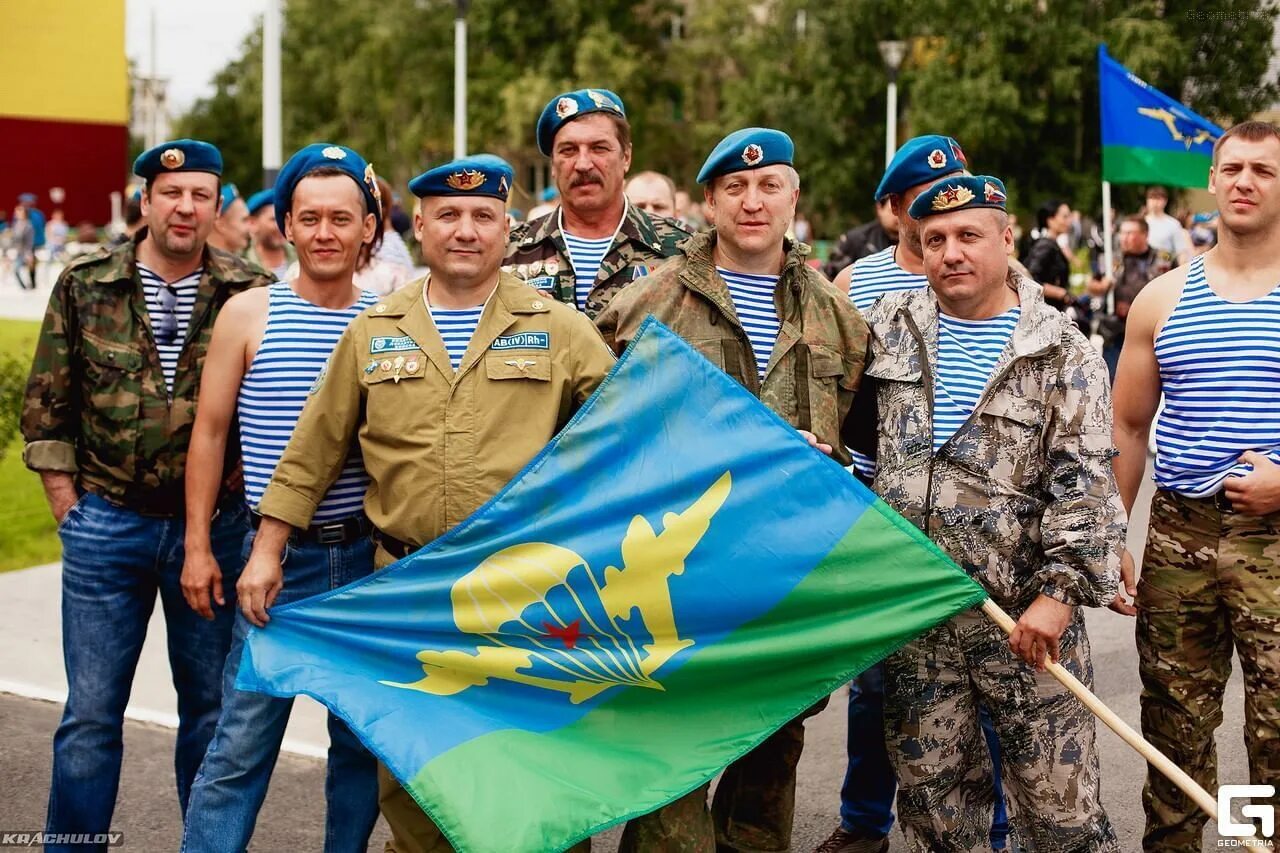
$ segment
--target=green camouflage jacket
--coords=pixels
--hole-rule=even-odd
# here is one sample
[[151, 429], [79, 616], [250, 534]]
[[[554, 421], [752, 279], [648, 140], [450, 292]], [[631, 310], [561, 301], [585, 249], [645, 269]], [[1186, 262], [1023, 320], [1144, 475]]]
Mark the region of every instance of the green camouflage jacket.
[[786, 258], [774, 296], [782, 325], [762, 383], [752, 347], [738, 317], [727, 286], [715, 268], [712, 251], [717, 234], [712, 230], [697, 234], [683, 245], [685, 254], [623, 290], [598, 317], [596, 322], [607, 342], [620, 354], [649, 314], [653, 314], [792, 425], [815, 433], [822, 442], [833, 445], [835, 458], [847, 465], [850, 461], [840, 435], [862, 375], [868, 344], [867, 325], [847, 297], [804, 262], [810, 247], [788, 241]]
[[[675, 220], [651, 216], [628, 203], [622, 225], [613, 245], [603, 259], [595, 283], [582, 310], [593, 320], [620, 289], [634, 280], [649, 274], [667, 259], [677, 254], [679, 244], [690, 236]], [[560, 207], [543, 217], [523, 224], [511, 232], [503, 268], [541, 290], [551, 293], [557, 301], [576, 306], [574, 273], [560, 228]]]
[[1012, 271], [1022, 307], [1020, 318], [971, 417], [935, 454], [933, 447], [934, 378], [937, 364], [937, 301], [932, 289], [883, 296], [867, 315], [872, 329], [871, 362], [866, 373], [877, 389], [878, 422], [876, 492], [897, 511], [922, 530], [985, 587], [998, 604], [1018, 612], [1040, 593], [1073, 605], [1101, 606], [1110, 602], [1117, 591], [1126, 520], [1110, 462], [1114, 455], [1108, 374], [1103, 361], [1065, 315], [1045, 303], [1040, 286]]
[[61, 274], [50, 296], [27, 387], [21, 425], [25, 442], [24, 461], [31, 470], [73, 473], [79, 486], [131, 508], [163, 511], [165, 505], [181, 513], [184, 471], [201, 371], [217, 312], [230, 296], [251, 287], [269, 283], [272, 276], [234, 256], [211, 248], [205, 250], [204, 269], [170, 399], [152, 334], [143, 288], [135, 266], [135, 249], [147, 233], [143, 228], [132, 242], [73, 261]]

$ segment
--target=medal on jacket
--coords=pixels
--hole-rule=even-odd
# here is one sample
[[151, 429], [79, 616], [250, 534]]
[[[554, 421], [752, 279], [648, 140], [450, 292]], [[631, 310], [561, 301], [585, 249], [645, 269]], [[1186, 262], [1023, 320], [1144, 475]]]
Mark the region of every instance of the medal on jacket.
[[397, 356], [393, 362], [394, 373], [392, 378], [394, 382], [398, 383], [401, 377], [400, 373], [405, 364], [405, 358], [402, 356]]
[[558, 259], [554, 256], [546, 258], [544, 266], [547, 275], [553, 277], [557, 275], [559, 271], [559, 266]]

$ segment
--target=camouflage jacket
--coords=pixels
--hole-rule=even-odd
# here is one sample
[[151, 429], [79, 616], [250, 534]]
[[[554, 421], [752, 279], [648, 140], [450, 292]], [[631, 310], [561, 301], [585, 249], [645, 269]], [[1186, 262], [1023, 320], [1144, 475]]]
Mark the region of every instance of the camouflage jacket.
[[649, 314], [653, 314], [792, 425], [815, 433], [822, 442], [833, 445], [835, 458], [847, 465], [851, 462], [840, 435], [862, 375], [869, 334], [864, 320], [846, 296], [804, 262], [810, 247], [788, 241], [786, 257], [774, 296], [782, 324], [764, 379], [760, 380], [752, 347], [735, 309], [727, 286], [715, 268], [712, 251], [717, 234], [712, 230], [694, 235], [684, 246], [685, 255], [663, 266], [659, 271], [623, 290], [596, 320], [606, 341], [620, 354]]
[[[582, 310], [594, 320], [620, 289], [634, 280], [647, 275], [667, 259], [677, 254], [679, 244], [690, 236], [676, 220], [651, 216], [628, 203], [622, 224], [614, 243], [602, 261], [595, 283]], [[557, 301], [576, 306], [576, 282], [560, 227], [560, 207], [543, 217], [526, 223], [511, 232], [503, 268], [541, 290], [551, 293]]]
[[866, 373], [876, 387], [878, 419], [876, 492], [897, 511], [922, 530], [1009, 610], [1021, 611], [1040, 593], [1073, 605], [1102, 606], [1116, 595], [1126, 522], [1113, 473], [1112, 417], [1107, 369], [1100, 357], [1065, 315], [1045, 304], [1040, 286], [1012, 271], [1022, 307], [1020, 318], [972, 415], [935, 454], [933, 447], [934, 378], [937, 364], [937, 301], [931, 289], [886, 295], [869, 311], [872, 359]]
[[181, 510], [185, 458], [191, 433], [202, 366], [217, 313], [229, 297], [247, 288], [270, 283], [270, 275], [232, 255], [210, 248], [205, 253], [204, 268], [170, 399], [151, 329], [141, 281], [136, 269], [135, 250], [147, 232], [142, 228], [132, 242], [78, 259], [67, 266], [55, 284], [43, 323], [27, 387], [21, 423], [25, 464], [33, 470], [76, 474], [77, 486], [97, 493], [117, 503], [145, 511]]

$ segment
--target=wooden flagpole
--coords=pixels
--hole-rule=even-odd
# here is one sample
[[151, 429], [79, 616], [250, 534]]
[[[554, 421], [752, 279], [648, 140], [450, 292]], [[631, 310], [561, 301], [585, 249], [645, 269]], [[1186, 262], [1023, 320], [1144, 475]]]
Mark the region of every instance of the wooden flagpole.
[[[1094, 714], [1188, 796], [1213, 819], [1217, 820], [1217, 801], [1199, 784], [1118, 716], [1084, 685], [1061, 665], [1050, 660], [1045, 660], [1046, 669], [1069, 690]], [[1007, 634], [1011, 634], [1015, 628], [1016, 622], [993, 601], [988, 597], [980, 608]]]

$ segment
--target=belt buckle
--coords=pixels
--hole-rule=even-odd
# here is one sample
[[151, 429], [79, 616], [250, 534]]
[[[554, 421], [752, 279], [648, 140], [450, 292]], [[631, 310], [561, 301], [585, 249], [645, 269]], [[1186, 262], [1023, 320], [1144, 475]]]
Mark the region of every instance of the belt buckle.
[[321, 526], [317, 529], [315, 539], [318, 544], [325, 545], [333, 545], [342, 544], [346, 538], [346, 532], [345, 525], [341, 523], [332, 523]]

